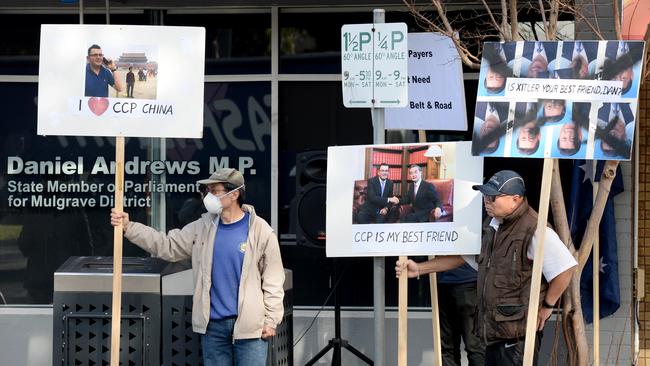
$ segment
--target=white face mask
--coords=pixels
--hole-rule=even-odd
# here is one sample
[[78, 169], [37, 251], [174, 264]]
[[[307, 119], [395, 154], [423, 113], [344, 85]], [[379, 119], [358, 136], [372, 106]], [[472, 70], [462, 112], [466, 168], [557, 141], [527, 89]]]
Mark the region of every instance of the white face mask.
[[206, 195], [203, 200], [203, 202], [208, 212], [212, 214], [221, 215], [223, 210], [223, 206], [220, 199], [233, 192], [243, 187], [243, 185], [236, 188], [219, 196], [217, 196], [209, 192]]
[[215, 195], [211, 193], [207, 193], [203, 200], [203, 202], [208, 212], [214, 214], [219, 215], [221, 214], [223, 210], [223, 206], [220, 200], [220, 198]]

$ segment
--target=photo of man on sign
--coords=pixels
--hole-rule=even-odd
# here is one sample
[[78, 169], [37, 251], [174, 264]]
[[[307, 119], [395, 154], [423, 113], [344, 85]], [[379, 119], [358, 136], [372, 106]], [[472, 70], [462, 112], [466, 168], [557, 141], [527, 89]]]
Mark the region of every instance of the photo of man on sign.
[[588, 119], [591, 103], [572, 102], [570, 105], [572, 109], [571, 118], [560, 125], [553, 127], [553, 155], [559, 155], [572, 158], [585, 158], [586, 154], [586, 148], [588, 133], [588, 127], [589, 123]]
[[637, 96], [637, 91], [638, 87], [634, 84], [638, 77], [635, 80], [635, 75], [641, 73], [641, 61], [643, 54], [643, 44], [621, 41], [609, 41], [606, 46], [605, 61], [603, 68], [603, 79], [608, 80], [616, 80], [622, 82], [622, 97], [628, 97], [633, 98]]
[[91, 97], [108, 97], [110, 86], [118, 92], [122, 91], [123, 87], [117, 71], [118, 69], [113, 60], [110, 60], [105, 57], [100, 46], [95, 43], [88, 48], [85, 83], [85, 91], [84, 96]]
[[515, 44], [487, 43], [484, 45], [483, 58], [489, 61], [485, 64], [482, 63], [481, 79], [479, 81], [479, 95], [488, 96], [503, 96], [507, 78], [513, 76], [512, 66], [512, 62], [515, 52], [515, 48], [510, 46]]
[[522, 77], [535, 78], [549, 78], [554, 70], [555, 58], [557, 51], [557, 42], [529, 42], [524, 44], [521, 65], [521, 73]]
[[509, 103], [505, 102], [481, 102], [476, 105], [474, 124], [472, 149], [475, 153], [487, 156], [498, 156], [503, 154], [504, 136], [506, 133]]
[[[103, 48], [98, 44], [93, 44], [89, 46], [86, 58], [84, 93], [85, 97], [114, 98], [157, 99], [157, 84], [158, 78], [157, 47], [150, 45], [136, 45], [118, 46], [107, 44]], [[137, 72], [138, 78], [134, 77]]]
[[596, 131], [596, 137], [594, 155], [595, 158], [630, 158], [632, 141], [634, 135], [635, 123], [633, 114], [629, 103], [603, 103], [603, 105], [598, 111], [598, 123]]
[[555, 76], [562, 79], [594, 79], [595, 68], [598, 46], [598, 42], [589, 42], [579, 41], [571, 42], [563, 42], [562, 55], [559, 61], [559, 66]]

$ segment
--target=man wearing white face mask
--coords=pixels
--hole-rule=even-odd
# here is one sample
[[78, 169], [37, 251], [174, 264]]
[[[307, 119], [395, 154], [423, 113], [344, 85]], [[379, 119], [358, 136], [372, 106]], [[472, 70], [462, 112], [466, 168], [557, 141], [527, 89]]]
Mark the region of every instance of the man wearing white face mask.
[[268, 339], [274, 336], [276, 327], [281, 321], [284, 313], [283, 302], [284, 272], [277, 237], [266, 221], [256, 215], [253, 206], [244, 204], [245, 188], [243, 175], [238, 171], [229, 167], [217, 171], [208, 178], [197, 182], [208, 187], [203, 201], [207, 211], [202, 217], [180, 229], [171, 230], [166, 234], [144, 225], [130, 221], [128, 213], [111, 211], [111, 224], [116, 226], [122, 223], [126, 238], [154, 255], [169, 261], [176, 261], [192, 257], [195, 287], [193, 299], [193, 330], [201, 335], [204, 365], [240, 365], [261, 366], [266, 365]]

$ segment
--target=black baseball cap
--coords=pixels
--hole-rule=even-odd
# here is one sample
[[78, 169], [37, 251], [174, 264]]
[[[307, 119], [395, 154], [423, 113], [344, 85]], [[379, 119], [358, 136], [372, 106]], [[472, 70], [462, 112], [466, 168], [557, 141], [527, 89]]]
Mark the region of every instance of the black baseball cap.
[[502, 170], [493, 175], [485, 184], [472, 186], [473, 190], [478, 190], [482, 193], [489, 196], [495, 196], [503, 194], [508, 195], [515, 195], [524, 196], [525, 192], [525, 186], [523, 178], [516, 172], [509, 170]]

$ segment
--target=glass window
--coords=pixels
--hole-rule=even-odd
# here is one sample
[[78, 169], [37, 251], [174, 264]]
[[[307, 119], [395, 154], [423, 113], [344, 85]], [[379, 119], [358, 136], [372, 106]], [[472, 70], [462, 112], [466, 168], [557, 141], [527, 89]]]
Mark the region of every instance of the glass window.
[[326, 152], [328, 146], [343, 145], [368, 144], [372, 143], [372, 126], [370, 110], [366, 108], [345, 108], [342, 103], [342, 94], [340, 82], [281, 82], [279, 88], [279, 194], [279, 230], [281, 234], [294, 233], [290, 223], [290, 208], [294, 199], [296, 190], [296, 176], [295, 167], [297, 153], [309, 151], [321, 151]]
[[206, 28], [206, 74], [271, 74], [271, 13], [251, 14], [177, 14], [173, 13], [166, 15], [164, 19], [165, 25], [174, 26], [200, 26]]
[[[167, 173], [166, 182], [174, 184], [191, 184], [206, 177], [219, 167], [232, 167], [243, 171], [246, 183], [245, 190], [245, 202], [254, 205], [257, 214], [271, 224], [271, 86], [269, 82], [235, 82], [231, 83], [206, 83], [204, 94], [205, 102], [203, 139], [166, 139], [166, 160], [185, 166], [184, 172]], [[167, 229], [179, 228], [196, 219], [205, 211], [200, 193], [175, 193], [167, 192], [166, 197], [167, 210], [166, 215]]]
[[280, 13], [279, 19], [280, 29], [280, 73], [340, 73], [340, 39], [341, 27], [345, 24], [372, 22], [372, 12], [367, 13]]
[[[280, 13], [279, 19], [280, 29], [280, 73], [307, 74], [335, 74], [341, 72], [341, 27], [346, 24], [353, 24], [372, 23], [373, 19], [372, 8], [368, 8], [368, 12], [315, 13]], [[419, 32], [423, 31], [415, 22], [412, 15], [407, 12], [387, 12], [385, 17], [386, 22], [403, 22], [407, 24], [410, 32]]]
[[[294, 245], [294, 222], [296, 218], [296, 157], [298, 153], [309, 151], [326, 151], [328, 146], [372, 143], [372, 129], [370, 110], [364, 108], [350, 109], [343, 107], [340, 82], [281, 82], [279, 89], [279, 172], [278, 176], [279, 216], [279, 231], [282, 241], [281, 250], [285, 267], [294, 271], [294, 301], [296, 305], [305, 305], [316, 306], [321, 305], [329, 292], [329, 277], [332, 265], [331, 260], [326, 259], [324, 249]], [[346, 268], [346, 280], [341, 283], [348, 283], [352, 277], [355, 283], [372, 283], [372, 258], [357, 258], [341, 260], [339, 272]], [[344, 286], [342, 296], [343, 305], [372, 305], [372, 286], [358, 287]], [[323, 215], [326, 212], [313, 212], [312, 216]]]
[[[52, 303], [53, 272], [70, 256], [88, 255], [109, 256], [113, 254], [113, 232], [108, 215], [113, 204], [114, 176], [111, 172], [111, 162], [115, 157], [114, 138], [97, 137], [37, 136], [36, 112], [37, 83], [0, 83], [0, 93], [11, 107], [1, 122], [3, 131], [0, 162], [0, 289], [7, 303], [36, 304]], [[135, 220], [147, 222], [147, 205], [149, 194], [130, 191], [125, 194], [125, 205], [132, 205], [127, 209]], [[126, 141], [126, 155], [132, 159], [147, 160], [150, 139], [131, 138]], [[123, 256], [144, 256], [144, 251], [125, 240]], [[150, 173], [129, 176], [133, 184], [142, 185], [150, 180]]]
[[[109, 222], [109, 210], [113, 206], [114, 170], [110, 167], [115, 155], [115, 138], [97, 137], [37, 136], [37, 85], [29, 83], [0, 83], [0, 93], [11, 108], [2, 120], [0, 170], [0, 300], [12, 304], [46, 304], [52, 301], [53, 272], [69, 257], [84, 255], [111, 256], [113, 252], [113, 230]], [[153, 215], [159, 215], [153, 204], [156, 195], [165, 195], [167, 229], [178, 228], [198, 217], [204, 211], [195, 181], [206, 177], [218, 167], [233, 167], [243, 169], [246, 180], [246, 201], [252, 203], [261, 217], [270, 222], [271, 157], [270, 82], [251, 83], [207, 83], [205, 89], [205, 104], [204, 138], [199, 140], [179, 139], [166, 139], [166, 159], [153, 158], [152, 138], [127, 138], [125, 154], [125, 210], [134, 221], [151, 224]], [[148, 256], [140, 248], [125, 240], [123, 256]]]
[[[27, 75], [38, 75], [38, 59], [40, 44], [40, 34], [41, 24], [79, 24], [79, 14], [0, 14], [0, 32], [6, 35], [0, 45], [0, 74]], [[138, 14], [111, 14], [111, 22], [115, 24], [134, 24], [143, 25], [150, 24], [147, 12]], [[105, 14], [85, 14], [83, 23], [90, 24], [105, 24]], [[57, 67], [65, 67], [65, 65], [53, 65]]]

